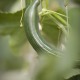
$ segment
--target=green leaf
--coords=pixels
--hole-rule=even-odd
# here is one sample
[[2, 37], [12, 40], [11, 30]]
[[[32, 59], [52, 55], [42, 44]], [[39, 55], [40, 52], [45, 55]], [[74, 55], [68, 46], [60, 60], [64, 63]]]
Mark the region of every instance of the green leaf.
[[9, 41], [10, 37], [8, 36], [2, 37], [4, 36], [0, 36], [0, 71], [10, 70], [21, 69], [23, 67], [24, 67], [25, 62], [23, 58], [24, 57], [19, 56], [15, 56], [13, 53], [13, 52], [10, 47], [9, 45]]
[[26, 4], [26, 8], [29, 6], [32, 1], [33, 0], [25, 0]]
[[38, 65], [35, 72], [34, 73], [36, 74], [33, 74], [34, 78], [34, 80], [65, 80], [63, 76], [61, 76], [63, 75], [56, 71], [58, 70], [56, 68], [57, 64], [57, 60], [59, 60], [55, 57], [49, 54], [43, 54], [39, 56], [39, 58], [38, 62], [39, 60]]
[[71, 69], [65, 76], [66, 79], [68, 79], [74, 76], [79, 75], [80, 75], [80, 69], [79, 69], [73, 68], [75, 69]]
[[[69, 14], [69, 18], [70, 16], [69, 21], [70, 25], [72, 26], [70, 31], [72, 31], [70, 33], [68, 47], [68, 51], [71, 51], [68, 53], [72, 53], [73, 55], [77, 55], [73, 57], [76, 57], [74, 59], [78, 58], [77, 59], [76, 62], [78, 60], [79, 61], [78, 64], [80, 64], [80, 41], [79, 43], [80, 39], [80, 35], [79, 37], [80, 31], [80, 17], [79, 19], [80, 13], [80, 7], [77, 8], [74, 8], [70, 9]], [[76, 64], [76, 63], [75, 62], [75, 64]]]
[[78, 4], [80, 5], [80, 0], [71, 0]]
[[11, 34], [19, 28], [20, 28], [20, 21], [21, 15], [21, 11], [14, 13], [0, 13], [0, 35], [7, 35]]
[[17, 0], [0, 0], [0, 11], [6, 12], [4, 11], [9, 11], [9, 10], [12, 6]]
[[19, 54], [20, 52], [20, 50], [24, 44], [27, 40], [24, 30], [23, 26], [22, 28], [17, 29], [14, 33], [10, 35], [10, 41], [9, 41], [11, 49], [12, 49], [15, 54]]
[[[52, 43], [56, 46], [58, 46], [60, 43], [61, 38], [63, 31], [61, 28], [62, 26], [66, 32], [65, 28], [66, 24], [65, 18], [64, 20], [59, 14], [58, 16], [57, 12], [50, 12], [46, 10], [47, 11], [45, 11], [40, 14], [41, 20], [40, 19], [41, 24], [44, 37], [44, 39], [45, 37], [47, 41], [48, 39], [48, 43], [49, 41], [52, 45]], [[60, 27], [60, 25], [61, 25], [61, 26]]]
[[3, 0], [0, 0], [0, 13], [1, 11], [5, 13], [6, 12], [12, 13], [11, 12], [13, 13], [17, 11], [19, 11], [25, 8], [25, 0], [20, 1], [22, 0], [5, 0], [7, 1]]
[[19, 54], [19, 51], [24, 44], [27, 40], [24, 30], [23, 25], [21, 28], [20, 26], [21, 12], [22, 11], [19, 11], [15, 13], [0, 13], [0, 35], [4, 36], [5, 35], [10, 35], [10, 41], [9, 39], [10, 43], [9, 41], [11, 49], [13, 50], [15, 54]]

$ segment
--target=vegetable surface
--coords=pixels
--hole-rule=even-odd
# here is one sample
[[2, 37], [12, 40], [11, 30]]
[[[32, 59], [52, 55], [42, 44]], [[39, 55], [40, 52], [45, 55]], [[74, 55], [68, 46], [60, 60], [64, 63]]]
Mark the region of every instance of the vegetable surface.
[[35, 50], [39, 53], [49, 53], [57, 56], [60, 55], [61, 51], [54, 46], [49, 45], [48, 42], [45, 41], [40, 33], [39, 28], [39, 24], [38, 26], [39, 20], [37, 8], [39, 6], [40, 2], [40, 0], [33, 0], [33, 1], [30, 5], [26, 10], [24, 16], [24, 25], [26, 34], [29, 41]]

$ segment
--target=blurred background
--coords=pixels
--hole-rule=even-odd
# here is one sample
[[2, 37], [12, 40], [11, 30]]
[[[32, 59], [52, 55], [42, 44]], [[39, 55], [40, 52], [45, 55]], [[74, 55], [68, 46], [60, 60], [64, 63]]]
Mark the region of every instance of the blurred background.
[[[78, 54], [77, 61], [74, 65], [73, 65], [71, 61], [68, 60], [68, 58], [62, 59], [61, 63], [60, 63], [61, 65], [60, 65], [57, 63], [58, 59], [51, 55], [47, 54], [41, 54], [40, 57], [32, 47], [28, 41], [25, 34], [23, 25], [21, 28], [20, 23], [22, 12], [24, 13], [25, 9], [25, 7], [29, 5], [29, 0], [0, 0], [0, 80], [80, 80], [80, 54]], [[65, 48], [64, 43], [65, 45], [65, 36], [62, 30], [60, 28], [59, 30], [59, 25], [56, 24], [55, 21], [54, 21], [46, 15], [43, 15], [44, 12], [42, 12], [42, 13], [40, 16], [40, 21], [42, 28], [40, 29], [41, 33], [44, 38], [49, 44], [54, 45], [59, 48], [61, 49]], [[64, 15], [66, 15], [66, 9], [65, 4], [67, 5], [68, 3], [68, 9], [70, 12], [71, 17], [75, 16], [75, 17], [71, 19], [75, 19], [77, 23], [74, 24], [75, 26], [80, 26], [80, 25], [77, 25], [80, 19], [76, 19], [79, 17], [80, 17], [80, 0], [70, 0], [69, 2], [65, 2], [68, 0], [47, 0], [48, 2], [48, 9], [54, 11], [55, 11]], [[67, 18], [60, 16], [64, 21], [63, 22], [67, 20], [65, 19]], [[39, 10], [41, 11], [41, 6], [39, 6]], [[66, 25], [64, 23], [60, 23], [64, 26]], [[66, 65], [67, 67], [69, 67], [69, 69], [66, 69]], [[72, 20], [71, 25], [72, 25], [73, 22]], [[78, 27], [78, 28], [80, 31], [80, 28]], [[75, 15], [71, 14], [74, 13]], [[79, 30], [78, 33], [80, 33]], [[62, 64], [64, 66], [61, 66]], [[69, 66], [67, 66], [67, 65], [71, 65]], [[45, 0], [44, 3], [45, 4]], [[45, 5], [43, 6], [45, 7]], [[73, 37], [72, 39], [74, 39]], [[71, 56], [70, 58], [72, 58]], [[22, 22], [23, 24], [23, 21]]]

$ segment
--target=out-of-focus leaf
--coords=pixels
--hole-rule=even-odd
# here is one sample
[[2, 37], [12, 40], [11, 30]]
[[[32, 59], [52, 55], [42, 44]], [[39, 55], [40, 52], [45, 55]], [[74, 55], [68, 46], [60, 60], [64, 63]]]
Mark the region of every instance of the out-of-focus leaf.
[[33, 0], [25, 0], [26, 4], [26, 7], [28, 7], [32, 1]]
[[56, 59], [55, 57], [49, 54], [43, 54], [45, 55], [42, 54], [39, 58], [38, 67], [37, 65], [36, 71], [34, 75], [37, 75], [33, 78], [36, 78], [33, 80], [53, 80], [54, 78], [55, 71]]
[[33, 71], [36, 73], [33, 74], [34, 78], [33, 80], [65, 80], [64, 76], [58, 72], [56, 68], [57, 64], [58, 58], [55, 57], [49, 54], [42, 54], [39, 58], [38, 66], [36, 67], [36, 71]]
[[78, 4], [80, 5], [80, 0], [71, 0]]
[[22, 0], [5, 0], [7, 1], [3, 0], [0, 0], [0, 11], [4, 12], [8, 12], [11, 13], [9, 12], [15, 13], [13, 12], [19, 11], [25, 8], [25, 0], [20, 1]]
[[9, 70], [18, 69], [22, 69], [20, 68], [24, 67], [24, 64], [25, 62], [23, 58], [24, 57], [18, 56], [13, 55], [13, 51], [12, 53], [11, 49], [9, 45], [9, 41], [10, 37], [9, 36], [5, 36], [5, 37], [0, 36], [0, 71]]
[[67, 80], [80, 80], [80, 75], [77, 75], [73, 76]]
[[14, 32], [14, 33], [10, 35], [10, 46], [14, 52], [15, 53], [19, 53], [20, 50], [23, 45], [27, 40], [24, 30], [24, 28], [20, 28], [18, 29]]
[[0, 0], [0, 11], [4, 11], [2, 12], [6, 11], [10, 11], [9, 10], [12, 6], [17, 0]]
[[12, 34], [15, 30], [16, 32], [16, 28], [17, 30], [20, 26], [20, 21], [21, 15], [21, 11], [14, 13], [0, 13], [0, 35], [7, 35]]
[[20, 26], [21, 12], [20, 10], [19, 12], [13, 13], [0, 13], [0, 35], [10, 35], [10, 46], [14, 52], [15, 53], [20, 53], [18, 51], [22, 48], [20, 47], [24, 45], [23, 44], [27, 41], [27, 38], [26, 38], [23, 26], [21, 28]]
[[[79, 40], [80, 42], [80, 35], [79, 37], [80, 31], [80, 17], [79, 19], [80, 13], [80, 7], [76, 8], [74, 8], [70, 9], [69, 14], [69, 18], [70, 16], [69, 20], [71, 27], [72, 25], [70, 37], [69, 36], [70, 40], [69, 45], [70, 43], [69, 48], [69, 50], [67, 50], [71, 52], [69, 53], [72, 53], [74, 57], [77, 57], [75, 59], [77, 58], [78, 59], [74, 61], [77, 62], [75, 63], [79, 65], [80, 63], [79, 64], [80, 60], [80, 45]], [[75, 53], [77, 55], [75, 56], [74, 55]]]
[[65, 75], [66, 79], [68, 79], [74, 76], [79, 75], [80, 75], [80, 69], [72, 69]]

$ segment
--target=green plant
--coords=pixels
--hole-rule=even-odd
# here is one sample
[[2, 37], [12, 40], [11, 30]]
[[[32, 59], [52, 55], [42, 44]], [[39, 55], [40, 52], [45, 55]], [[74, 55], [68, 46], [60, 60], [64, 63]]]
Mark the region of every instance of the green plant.
[[[72, 66], [74, 66], [75, 62], [75, 61], [77, 58], [77, 54], [78, 48], [77, 50], [78, 44], [75, 42], [79, 39], [78, 38], [74, 39], [74, 37], [77, 37], [73, 35], [76, 35], [76, 31], [77, 27], [75, 30], [75, 27], [71, 27], [73, 22], [69, 25], [68, 21], [68, 13], [66, 12], [67, 14], [67, 18], [66, 16], [67, 20], [67, 23], [64, 18], [63, 20], [60, 16], [60, 15], [65, 16], [56, 12], [53, 14], [50, 13], [54, 13], [52, 11], [45, 9], [44, 10], [42, 13], [40, 13], [42, 17], [46, 14], [48, 14], [48, 17], [53, 19], [54, 23], [55, 23], [59, 26], [66, 38], [66, 39], [69, 38], [66, 43], [67, 43], [67, 46], [65, 45], [66, 48], [67, 49], [62, 52], [59, 51], [59, 53], [57, 47], [55, 52], [55, 49], [46, 44], [45, 42], [42, 38], [40, 33], [38, 23], [39, 23], [38, 16], [37, 11], [36, 13], [37, 9], [37, 8], [40, 2], [39, 0], [34, 0], [30, 6], [28, 7], [24, 16], [25, 27], [27, 28], [25, 28], [28, 38], [28, 39], [32, 45], [35, 50], [39, 53], [43, 53], [44, 55], [44, 53], [57, 54], [56, 57], [58, 54], [58, 58], [60, 55], [61, 59], [60, 57], [61, 60], [59, 61], [64, 61], [63, 63], [61, 62], [57, 63], [60, 64], [58, 68], [60, 67], [61, 70], [58, 69], [57, 72], [63, 74], [64, 72], [66, 73], [68, 69], [73, 68]], [[67, 59], [69, 59], [69, 62], [66, 63]], [[71, 16], [71, 15], [69, 16], [70, 18]], [[57, 79], [55, 78], [54, 78], [55, 80]], [[56, 74], [59, 75], [61, 74]], [[42, 78], [41, 80], [43, 80]], [[46, 2], [47, 4], [47, 1]], [[67, 4], [66, 5], [67, 7]], [[72, 19], [71, 20], [72, 22]], [[62, 27], [63, 26], [65, 27]], [[60, 54], [61, 53], [63, 54]], [[67, 66], [64, 66], [65, 65]]]
[[[0, 28], [0, 70], [8, 70], [21, 69], [27, 66], [31, 67], [29, 64], [25, 63], [25, 60], [23, 56], [25, 56], [23, 49], [24, 48], [26, 48], [26, 52], [28, 54], [30, 54], [28, 49], [30, 48], [32, 50], [31, 45], [30, 47], [28, 41], [29, 39], [29, 41], [35, 50], [38, 54], [38, 58], [37, 60], [38, 62], [34, 70], [32, 70], [33, 74], [30, 74], [30, 76], [31, 80], [71, 80], [80, 79], [79, 77], [80, 73], [80, 49], [79, 51], [80, 43], [79, 44], [80, 39], [79, 35], [80, 33], [79, 29], [80, 23], [80, 17], [79, 19], [80, 13], [80, 9], [79, 5], [77, 6], [68, 6], [69, 2], [69, 0], [29, 0], [25, 0], [26, 3], [26, 8], [22, 8], [25, 3], [23, 5], [22, 3], [23, 1], [21, 0], [21, 10], [19, 9], [21, 11], [10, 13], [14, 10], [13, 1], [10, 1], [10, 4], [13, 4], [8, 7], [6, 2], [5, 5], [4, 5], [0, 5]], [[39, 28], [40, 26], [42, 27], [41, 30]], [[15, 3], [18, 1], [16, 0], [14, 2]], [[1, 0], [2, 2], [0, 3], [5, 3]], [[59, 1], [61, 5], [58, 4]], [[33, 60], [34, 62], [32, 63], [35, 63], [35, 61]], [[32, 51], [31, 53], [32, 53], [31, 56], [33, 53]], [[74, 0], [70, 1], [72, 2]], [[2, 6], [3, 6], [5, 7], [3, 8]], [[24, 13], [24, 18], [23, 16]], [[8, 1], [10, 0], [6, 0]], [[24, 12], [25, 10], [25, 14]]]
[[[58, 53], [61, 53], [59, 52], [58, 51], [57, 49], [53, 47], [53, 48], [50, 47], [46, 41], [42, 39], [42, 37], [40, 33], [38, 24], [39, 20], [38, 19], [37, 8], [40, 3], [40, 0], [34, 0], [30, 6], [28, 8], [25, 13], [24, 18], [25, 25], [24, 25], [26, 33], [30, 42], [34, 48], [38, 53], [49, 53], [57, 56], [56, 54]], [[55, 53], [55, 54], [54, 54], [54, 53]]]

